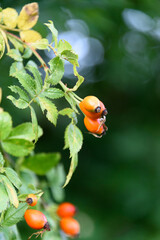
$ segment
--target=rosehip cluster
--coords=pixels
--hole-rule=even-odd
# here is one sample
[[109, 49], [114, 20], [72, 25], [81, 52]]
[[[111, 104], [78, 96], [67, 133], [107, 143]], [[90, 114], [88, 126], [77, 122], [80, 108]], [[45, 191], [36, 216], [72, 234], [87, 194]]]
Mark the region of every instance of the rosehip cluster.
[[[27, 209], [25, 212], [24, 217], [28, 226], [34, 229], [38, 230], [42, 229], [44, 229], [40, 231], [32, 234], [28, 239], [30, 239], [34, 234], [37, 235], [37, 238], [40, 234], [42, 237], [43, 232], [48, 231], [50, 231], [50, 227], [46, 217], [42, 212], [34, 209]], [[34, 194], [29, 194], [27, 197], [26, 202], [31, 206], [35, 206], [37, 203], [38, 199], [36, 195]]]
[[76, 207], [72, 204], [68, 202], [63, 202], [65, 203], [60, 204], [57, 209], [57, 215], [61, 218], [60, 221], [60, 227], [63, 232], [68, 236], [74, 238], [74, 237], [78, 237], [80, 232], [80, 227], [79, 222], [75, 219], [73, 217], [76, 213]]
[[104, 105], [97, 97], [93, 96], [86, 96], [79, 104], [79, 106], [81, 110], [85, 115], [84, 122], [85, 126], [89, 132], [98, 137], [99, 135], [99, 137], [103, 136], [106, 132], [108, 128], [107, 127], [105, 124], [107, 112], [107, 110]]

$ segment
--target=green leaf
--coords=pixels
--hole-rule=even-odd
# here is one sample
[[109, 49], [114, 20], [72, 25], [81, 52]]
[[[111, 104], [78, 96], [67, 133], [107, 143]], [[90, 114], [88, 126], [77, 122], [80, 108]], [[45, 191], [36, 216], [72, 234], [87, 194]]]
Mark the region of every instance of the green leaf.
[[1, 152], [0, 153], [0, 168], [2, 168], [3, 167], [5, 162], [3, 156]]
[[66, 180], [63, 186], [64, 187], [68, 184], [71, 179], [72, 176], [78, 164], [78, 154], [75, 154], [72, 156], [70, 168], [66, 178]]
[[57, 99], [63, 97], [64, 97], [64, 92], [61, 90], [57, 88], [48, 88], [50, 89], [46, 89], [42, 94], [42, 96], [49, 97], [47, 98], [53, 99]]
[[33, 171], [37, 174], [39, 175], [43, 175], [47, 173], [52, 167], [55, 167], [60, 160], [61, 157], [59, 153], [42, 153], [29, 157], [24, 160], [23, 165], [24, 166], [29, 169]]
[[41, 50], [48, 49], [48, 46], [49, 44], [47, 39], [43, 38], [44, 39], [37, 40], [36, 42], [32, 43], [30, 43], [31, 46], [37, 49]]
[[[33, 126], [32, 123], [28, 122], [24, 123], [23, 123], [19, 125], [14, 128], [13, 129], [10, 134], [9, 137], [9, 139], [24, 139], [30, 141], [30, 142], [34, 140], [35, 138], [35, 134], [33, 130]], [[38, 128], [38, 137], [40, 137], [43, 133], [42, 129], [39, 126]]]
[[15, 77], [19, 80], [20, 83], [23, 87], [31, 96], [32, 97], [36, 94], [35, 89], [36, 88], [34, 79], [28, 74], [25, 72], [23, 71], [25, 70], [20, 70], [22, 71], [18, 71], [13, 74], [15, 75], [11, 75]]
[[5, 112], [1, 112], [0, 115], [0, 140], [3, 140], [7, 138], [11, 131], [12, 127], [12, 120], [10, 115], [8, 114], [10, 113]]
[[32, 55], [32, 50], [28, 47], [25, 48], [25, 49], [22, 57], [26, 59], [30, 58]]
[[0, 60], [3, 56], [5, 51], [5, 42], [2, 34], [0, 31]]
[[42, 89], [43, 84], [42, 80], [41, 75], [38, 69], [34, 66], [28, 63], [26, 66], [27, 69], [33, 74], [35, 82], [36, 88], [37, 95]]
[[51, 45], [54, 41], [55, 43], [55, 48], [57, 48], [57, 44], [58, 32], [56, 28], [55, 29], [54, 25], [52, 21], [48, 21], [50, 22], [45, 24], [50, 30], [52, 34], [52, 41]]
[[3, 184], [1, 182], [0, 185], [0, 213], [5, 210], [6, 210], [9, 200], [9, 198], [6, 190]]
[[9, 75], [14, 77], [15, 76], [17, 72], [21, 71], [25, 71], [24, 68], [24, 67], [22, 62], [16, 62], [12, 63], [12, 64], [10, 68], [10, 72]]
[[16, 107], [20, 109], [24, 109], [28, 107], [28, 103], [24, 100], [19, 98], [20, 99], [16, 99], [12, 96], [10, 94], [7, 98], [12, 101], [12, 102]]
[[2, 223], [2, 226], [6, 226], [8, 227], [14, 225], [20, 221], [24, 216], [24, 214], [28, 207], [27, 203], [20, 203], [17, 209], [12, 206], [9, 208], [7, 210], [5, 214], [4, 219]]
[[59, 56], [56, 57], [49, 61], [50, 68], [51, 72], [51, 74], [47, 80], [47, 82], [48, 82], [53, 85], [55, 85], [59, 83], [59, 82], [62, 78], [64, 74], [64, 63], [62, 59], [61, 60]]
[[21, 61], [19, 62], [23, 61], [22, 57], [18, 49], [12, 49], [6, 54], [15, 60], [16, 61]]
[[55, 104], [54, 104], [49, 100], [48, 99], [43, 97], [39, 97], [39, 99], [42, 111], [46, 110], [47, 112], [46, 116], [50, 122], [52, 122], [55, 126], [57, 122], [58, 112], [56, 107]]
[[19, 42], [21, 41], [19, 41], [10, 35], [7, 35], [7, 36], [9, 40], [13, 45], [16, 49], [22, 52], [23, 52], [23, 50], [24, 48], [22, 43]]
[[64, 50], [61, 54], [62, 58], [63, 57], [72, 64], [78, 67], [79, 66], [78, 61], [78, 55], [72, 50]]
[[30, 100], [26, 92], [21, 89], [20, 87], [13, 85], [8, 87], [10, 88], [12, 92], [19, 94], [20, 98], [27, 102], [31, 101]]
[[2, 175], [0, 175], [0, 182], [1, 180], [4, 184], [9, 197], [10, 203], [12, 204], [17, 208], [19, 204], [19, 203], [18, 199], [17, 194], [14, 187], [10, 181], [6, 176]]
[[63, 110], [59, 111], [59, 114], [63, 116], [67, 115], [69, 118], [73, 119], [76, 124], [78, 120], [77, 121], [77, 117], [76, 114], [73, 109], [69, 108], [64, 108]]
[[8, 178], [17, 189], [19, 189], [21, 187], [22, 183], [17, 174], [12, 168], [7, 168], [9, 167], [5, 168], [5, 173]]
[[16, 157], [22, 157], [28, 155], [34, 148], [34, 144], [32, 142], [28, 141], [29, 140], [14, 138], [16, 139], [12, 138], [14, 139], [9, 139], [5, 140], [2, 142], [2, 146], [6, 152], [7, 152], [12, 155]]
[[75, 125], [71, 123], [70, 123], [67, 128], [65, 132], [65, 140], [66, 142], [65, 147], [67, 143], [68, 146], [70, 151], [70, 155], [71, 157], [75, 155], [75, 154], [79, 152], [82, 146], [83, 140], [83, 136], [79, 128]]
[[72, 50], [72, 47], [69, 42], [68, 42], [64, 40], [60, 40], [58, 44], [58, 48], [56, 49], [58, 49], [58, 53], [61, 53], [66, 50]]
[[37, 142], [39, 135], [40, 137], [43, 133], [42, 129], [39, 127], [38, 128], [38, 123], [35, 111], [31, 106], [30, 108], [31, 112], [32, 126], [33, 131], [35, 140], [35, 142]]

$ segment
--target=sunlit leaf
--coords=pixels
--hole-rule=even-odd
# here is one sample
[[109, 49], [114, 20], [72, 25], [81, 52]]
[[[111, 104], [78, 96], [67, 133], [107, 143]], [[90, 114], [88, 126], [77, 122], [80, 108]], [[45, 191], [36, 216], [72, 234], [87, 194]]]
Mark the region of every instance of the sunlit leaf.
[[12, 101], [12, 102], [16, 107], [20, 109], [24, 109], [28, 107], [28, 104], [25, 100], [21, 99], [16, 99], [12, 96], [11, 95], [7, 97], [8, 99]]
[[13, 45], [15, 48], [22, 52], [23, 52], [24, 46], [23, 48], [23, 44], [12, 36], [11, 35], [7, 35], [7, 36], [9, 40]]
[[72, 47], [69, 42], [68, 42], [64, 40], [60, 40], [58, 44], [57, 50], [58, 48], [58, 53], [60, 53], [66, 50], [72, 50]]
[[18, 14], [16, 10], [12, 8], [7, 8], [3, 10], [2, 13], [3, 18], [3, 22], [7, 27], [15, 29], [14, 28], [16, 27], [17, 23]]
[[30, 100], [26, 92], [21, 88], [17, 86], [13, 85], [8, 87], [12, 90], [11, 91], [18, 94], [20, 98], [27, 102], [31, 101]]
[[5, 42], [2, 34], [0, 31], [0, 60], [3, 56], [5, 51]]
[[20, 34], [20, 38], [25, 42], [29, 43], [33, 43], [41, 39], [42, 39], [42, 37], [39, 32], [38, 32], [34, 30], [24, 30], [26, 31], [21, 31]]
[[3, 156], [1, 152], [0, 153], [0, 168], [3, 167], [5, 162]]
[[43, 39], [37, 40], [37, 41], [30, 44], [31, 46], [37, 49], [41, 50], [48, 49], [48, 44], [49, 46], [48, 40], [44, 38], [41, 38]]

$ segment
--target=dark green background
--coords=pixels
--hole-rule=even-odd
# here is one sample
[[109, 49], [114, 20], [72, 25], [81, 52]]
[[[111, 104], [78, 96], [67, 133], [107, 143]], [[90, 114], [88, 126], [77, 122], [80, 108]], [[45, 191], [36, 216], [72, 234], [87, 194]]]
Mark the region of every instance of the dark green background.
[[[104, 102], [109, 112], [106, 123], [109, 129], [106, 135], [101, 140], [87, 134], [83, 122], [83, 115], [80, 116], [78, 125], [84, 133], [84, 144], [79, 156], [79, 165], [70, 183], [66, 188], [66, 200], [75, 203], [80, 210], [79, 215], [82, 231], [80, 239], [84, 240], [160, 240], [160, 109], [160, 39], [154, 37], [152, 33], [158, 26], [157, 22], [160, 15], [160, 2], [156, 0], [152, 1], [148, 0], [111, 0], [61, 0], [55, 1], [43, 0], [39, 2], [40, 10], [40, 17], [37, 27], [45, 37], [47, 28], [42, 27], [42, 23], [52, 19], [60, 32], [65, 30], [65, 23], [70, 17], [64, 10], [70, 11], [72, 18], [84, 20], [89, 28], [90, 36], [99, 39], [104, 48], [104, 61], [93, 68], [93, 72], [95, 81], [87, 81], [90, 77], [85, 74], [86, 82], [82, 85], [78, 91], [79, 96], [95, 95]], [[36, 151], [43, 152], [60, 151], [62, 155], [62, 161], [67, 172], [69, 166], [68, 151], [62, 151], [63, 145], [63, 134], [68, 121], [64, 118], [60, 118], [56, 128], [47, 121], [37, 109], [39, 116], [39, 123], [44, 130], [44, 135], [37, 144]], [[4, 92], [2, 106], [13, 115], [15, 125], [29, 119], [29, 111], [18, 111], [5, 97], [9, 92], [7, 87], [15, 81], [7, 76], [11, 62], [9, 58], [5, 57], [1, 60], [0, 69], [0, 85]], [[134, 9], [144, 13], [151, 17], [153, 21], [152, 29], [146, 33], [127, 26], [123, 18], [122, 14], [125, 9]], [[15, 7], [18, 11], [25, 4], [32, 1], [5, 1], [0, 1], [2, 7]], [[125, 40], [129, 35], [133, 37], [128, 51]], [[61, 102], [58, 102], [59, 109], [63, 107]], [[65, 84], [70, 79], [64, 79]]]

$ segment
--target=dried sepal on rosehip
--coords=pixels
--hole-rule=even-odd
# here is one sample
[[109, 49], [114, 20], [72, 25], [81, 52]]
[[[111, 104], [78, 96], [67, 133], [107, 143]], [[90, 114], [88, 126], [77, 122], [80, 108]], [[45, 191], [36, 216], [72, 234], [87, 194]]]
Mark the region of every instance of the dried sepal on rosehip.
[[37, 203], [38, 199], [36, 195], [34, 194], [28, 194], [26, 201], [30, 206], [35, 206]]
[[80, 232], [80, 226], [79, 222], [75, 219], [70, 217], [64, 217], [66, 218], [62, 218], [60, 221], [60, 227], [63, 232], [68, 236], [74, 238], [78, 237]]
[[73, 204], [68, 202], [63, 202], [65, 203], [61, 203], [58, 207], [57, 210], [57, 214], [60, 218], [67, 217], [72, 217], [76, 214], [77, 210], [77, 209]]
[[24, 215], [24, 219], [25, 217], [26, 222], [28, 225], [30, 227], [37, 230], [44, 229], [42, 230], [32, 234], [28, 239], [29, 239], [34, 235], [38, 235], [36, 236], [37, 238], [40, 234], [42, 238], [42, 234], [46, 231], [50, 231], [50, 227], [46, 217], [42, 212], [34, 209], [29, 209], [27, 210], [26, 211]]

